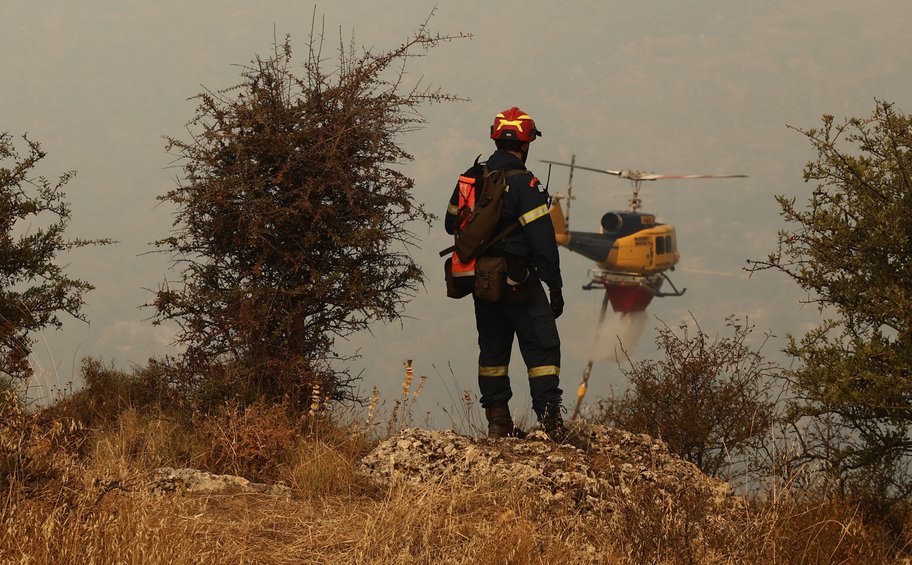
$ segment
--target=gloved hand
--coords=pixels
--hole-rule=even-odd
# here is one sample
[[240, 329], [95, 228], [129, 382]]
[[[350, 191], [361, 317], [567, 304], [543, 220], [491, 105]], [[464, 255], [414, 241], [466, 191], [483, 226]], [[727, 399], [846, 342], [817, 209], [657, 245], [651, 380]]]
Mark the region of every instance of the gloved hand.
[[564, 301], [562, 296], [562, 292], [560, 288], [551, 288], [550, 291], [550, 303], [551, 309], [554, 315], [555, 319], [559, 318], [563, 311], [564, 307]]

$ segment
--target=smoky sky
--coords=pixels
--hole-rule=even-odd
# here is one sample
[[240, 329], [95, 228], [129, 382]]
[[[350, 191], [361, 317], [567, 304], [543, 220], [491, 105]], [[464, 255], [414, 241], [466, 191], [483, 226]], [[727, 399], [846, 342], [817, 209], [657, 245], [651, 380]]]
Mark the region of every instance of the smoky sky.
[[[472, 39], [453, 41], [409, 61], [406, 85], [432, 85], [470, 100], [424, 107], [425, 128], [400, 139], [415, 158], [402, 169], [416, 180], [415, 198], [441, 217], [457, 176], [479, 155], [492, 152], [487, 129], [495, 113], [516, 105], [534, 117], [544, 136], [532, 145], [529, 167], [544, 180], [548, 169], [537, 159], [570, 160], [593, 167], [647, 170], [662, 173], [744, 173], [749, 179], [655, 182], [643, 187], [643, 209], [676, 226], [682, 259], [672, 278], [686, 295], [653, 301], [639, 342], [625, 344], [632, 359], [655, 357], [655, 327], [695, 318], [710, 335], [725, 334], [725, 317], [734, 314], [775, 335], [764, 351], [776, 359], [788, 333], [801, 334], [821, 319], [815, 308], [800, 303], [806, 296], [783, 276], [768, 272], [747, 276], [742, 267], [772, 251], [782, 224], [773, 195], [785, 194], [805, 200], [813, 187], [802, 181], [802, 167], [813, 156], [806, 140], [792, 129], [817, 126], [821, 115], [867, 116], [878, 98], [895, 102], [900, 110], [912, 110], [908, 29], [912, 7], [905, 2], [739, 0], [492, 3], [473, 0], [439, 4], [428, 25], [435, 33], [472, 33]], [[176, 2], [2, 0], [0, 27], [0, 130], [39, 140], [49, 155], [39, 172], [47, 177], [78, 169], [66, 192], [73, 209], [71, 236], [116, 238], [117, 246], [79, 250], [64, 258], [70, 273], [96, 284], [85, 309], [90, 325], [67, 319], [62, 331], [44, 331], [35, 350], [39, 374], [31, 392], [36, 399], [77, 378], [79, 359], [90, 354], [125, 369], [170, 352], [174, 328], [149, 323], [150, 311], [140, 307], [164, 278], [174, 276], [168, 256], [150, 253], [150, 243], [171, 233], [174, 210], [156, 201], [181, 175], [180, 164], [166, 152], [164, 136], [188, 138], [187, 122], [194, 114], [193, 94], [236, 84], [241, 66], [289, 33], [298, 53], [303, 54], [312, 28], [323, 34], [328, 69], [340, 44], [379, 50], [397, 46], [429, 17], [432, 5], [418, 1], [325, 3], [212, 1]], [[426, 285], [411, 302], [401, 323], [383, 324], [336, 344], [340, 353], [361, 355], [348, 364], [366, 394], [376, 385], [388, 402], [397, 397], [406, 358], [429, 379], [416, 410], [441, 426], [458, 424], [462, 392], [476, 393], [477, 338], [470, 301], [445, 298], [439, 250], [450, 244], [438, 219], [430, 229], [416, 225], [415, 256], [426, 272]], [[592, 347], [601, 293], [582, 290], [590, 264], [584, 258], [561, 252], [567, 309], [558, 323], [563, 343], [562, 382], [569, 405]], [[629, 187], [624, 180], [580, 171], [574, 179], [573, 228], [595, 230], [604, 211], [625, 208]], [[623, 391], [626, 385], [614, 361], [597, 362], [590, 382], [590, 399]], [[511, 366], [516, 412], [529, 411], [525, 369], [517, 352]], [[566, 170], [553, 169], [550, 192], [566, 190]]]

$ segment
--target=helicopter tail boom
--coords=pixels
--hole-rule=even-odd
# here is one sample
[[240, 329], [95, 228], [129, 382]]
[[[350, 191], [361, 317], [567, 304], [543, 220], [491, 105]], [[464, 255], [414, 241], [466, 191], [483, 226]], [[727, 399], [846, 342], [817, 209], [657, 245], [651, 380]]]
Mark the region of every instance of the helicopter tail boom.
[[559, 245], [568, 246], [571, 240], [571, 236], [567, 229], [564, 213], [560, 204], [563, 195], [557, 194], [554, 198], [551, 207], [549, 211], [552, 224], [554, 228], [556, 240]]

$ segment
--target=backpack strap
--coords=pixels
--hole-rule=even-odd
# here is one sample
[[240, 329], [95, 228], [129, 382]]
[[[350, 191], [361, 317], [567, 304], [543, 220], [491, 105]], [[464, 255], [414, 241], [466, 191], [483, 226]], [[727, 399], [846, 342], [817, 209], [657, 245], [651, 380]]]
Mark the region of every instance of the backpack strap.
[[[480, 256], [492, 246], [500, 241], [509, 235], [521, 226], [518, 220], [510, 224], [485, 244], [478, 252], [475, 256]], [[439, 252], [439, 256], [443, 257], [455, 251], [456, 247], [455, 244]]]
[[[475, 256], [480, 256], [492, 246], [500, 241], [522, 226], [517, 218], [517, 221], [511, 223], [486, 243], [478, 252]], [[517, 175], [530, 172], [526, 169], [510, 169], [505, 171], [504, 176], [505, 180]], [[439, 252], [439, 256], [443, 257], [455, 251], [457, 246], [453, 245]], [[486, 171], [486, 175], [492, 173]]]

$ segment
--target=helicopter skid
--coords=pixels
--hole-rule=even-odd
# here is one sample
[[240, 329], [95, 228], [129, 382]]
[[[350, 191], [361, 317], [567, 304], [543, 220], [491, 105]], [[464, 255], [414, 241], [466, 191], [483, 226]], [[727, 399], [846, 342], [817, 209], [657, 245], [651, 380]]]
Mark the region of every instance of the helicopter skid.
[[[632, 273], [612, 272], [599, 269], [590, 269], [589, 274], [591, 281], [582, 288], [588, 290], [604, 288], [615, 312], [627, 313], [645, 310], [654, 297], [673, 296], [682, 296], [686, 289], [679, 291], [664, 273], [649, 276]], [[674, 291], [664, 292], [660, 289], [664, 281], [668, 281]]]
[[660, 294], [660, 288], [663, 282], [662, 275], [647, 276], [631, 273], [612, 272], [599, 269], [589, 269], [590, 282], [582, 288], [587, 290], [598, 289], [605, 290], [615, 312], [626, 313], [644, 311], [655, 296]]

